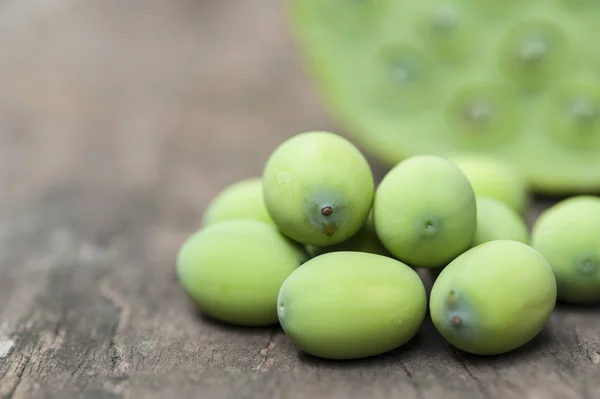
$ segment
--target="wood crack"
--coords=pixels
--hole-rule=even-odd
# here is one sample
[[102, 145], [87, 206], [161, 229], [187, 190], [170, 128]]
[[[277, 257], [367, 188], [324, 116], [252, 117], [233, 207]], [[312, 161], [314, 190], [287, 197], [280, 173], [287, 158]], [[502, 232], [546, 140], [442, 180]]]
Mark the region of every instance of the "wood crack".
[[416, 381], [413, 379], [413, 375], [405, 364], [401, 364], [402, 368], [409, 380], [410, 385], [414, 388], [416, 397], [418, 399], [423, 399], [424, 395]]
[[267, 364], [269, 357], [269, 352], [276, 346], [274, 341], [278, 331], [275, 327], [270, 333], [269, 338], [267, 342], [263, 348], [259, 351], [258, 358], [259, 360], [257, 365], [252, 369], [255, 371], [260, 371], [264, 369]]
[[15, 392], [16, 392], [22, 381], [22, 378], [26, 369], [30, 362], [34, 354], [34, 352], [33, 352], [29, 354], [29, 355], [23, 363], [23, 364], [19, 369], [16, 375], [16, 381], [5, 397], [7, 399], [12, 399]]
[[116, 341], [117, 336], [127, 317], [127, 309], [124, 301], [109, 287], [109, 283], [106, 279], [99, 287], [99, 291], [103, 299], [115, 309], [117, 314], [117, 320], [112, 325], [108, 333], [108, 344], [107, 353], [109, 357], [110, 366], [113, 373], [118, 372], [122, 372], [121, 368], [122, 352]]
[[460, 354], [453, 348], [453, 352], [457, 361], [458, 361], [469, 377], [473, 381], [474, 381], [477, 386], [479, 391], [483, 394], [484, 397], [491, 397], [490, 393], [485, 386], [485, 384], [476, 376], [472, 372]]

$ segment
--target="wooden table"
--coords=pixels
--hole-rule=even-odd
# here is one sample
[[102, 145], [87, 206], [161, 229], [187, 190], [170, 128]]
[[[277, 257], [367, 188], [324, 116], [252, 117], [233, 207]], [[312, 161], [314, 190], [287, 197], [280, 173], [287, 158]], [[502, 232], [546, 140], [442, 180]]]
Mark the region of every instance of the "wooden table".
[[[324, 129], [342, 132], [323, 110], [286, 29], [281, 0], [128, 0], [93, 1], [57, 0], [10, 0], [0, 3], [0, 289], [0, 396], [8, 398], [305, 398], [535, 398], [600, 398], [600, 310], [559, 306], [545, 331], [525, 348], [501, 357], [472, 357], [450, 349], [428, 321], [411, 345], [384, 356], [356, 362], [324, 362], [299, 353], [280, 329], [242, 329], [223, 326], [202, 318], [186, 299], [174, 276], [174, 257], [183, 240], [198, 227], [205, 205], [221, 188], [239, 179], [258, 175], [269, 153], [284, 139], [305, 130]], [[546, 204], [539, 201], [529, 218], [531, 223]], [[372, 162], [379, 177], [385, 170]]]

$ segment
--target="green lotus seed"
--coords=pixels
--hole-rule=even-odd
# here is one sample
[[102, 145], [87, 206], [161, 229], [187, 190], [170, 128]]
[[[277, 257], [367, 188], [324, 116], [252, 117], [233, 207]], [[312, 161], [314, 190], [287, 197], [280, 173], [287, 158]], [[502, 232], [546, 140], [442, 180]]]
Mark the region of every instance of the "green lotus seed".
[[397, 258], [414, 267], [442, 267], [471, 246], [476, 230], [476, 202], [474, 193], [468, 180], [456, 165], [440, 157], [425, 155], [420, 155], [403, 161], [393, 168], [382, 180], [376, 192], [374, 204], [374, 220], [377, 233], [384, 246]]
[[511, 240], [521, 242], [525, 244], [529, 244], [529, 234], [527, 226], [525, 222], [521, 216], [517, 214], [514, 210], [504, 203], [495, 199], [486, 197], [477, 197], [477, 228], [473, 245], [476, 246], [486, 242], [503, 239]]
[[283, 143], [272, 153], [264, 169], [263, 178], [265, 201], [268, 212], [281, 231], [289, 237], [304, 244], [319, 246], [333, 245], [344, 241], [357, 233], [364, 224], [372, 207], [374, 192], [374, 181], [372, 172], [366, 159], [354, 145], [341, 136], [326, 132], [308, 132], [294, 136]]
[[334, 245], [325, 247], [307, 246], [307, 252], [314, 257], [325, 253], [343, 251], [352, 251], [370, 253], [386, 256], [393, 257], [381, 242], [378, 237], [375, 228], [371, 211], [364, 226], [359, 231], [359, 232], [344, 242]]
[[578, 304], [585, 304], [600, 303], [600, 255], [597, 250], [600, 233], [600, 198], [592, 196], [583, 195], [573, 197], [563, 200], [549, 208], [538, 218], [532, 230], [531, 245], [544, 255], [551, 265], [555, 273], [558, 286], [558, 299], [563, 302]]
[[283, 330], [300, 349], [315, 356], [332, 359], [354, 359], [378, 355], [404, 345], [417, 334], [426, 314], [427, 300], [425, 288], [418, 274], [408, 266], [392, 258], [362, 252], [332, 252], [313, 258], [294, 271], [283, 283], [278, 298], [278, 316]]
[[490, 197], [503, 202], [512, 208], [520, 215], [524, 214], [529, 202], [529, 190], [525, 179], [520, 175], [518, 171], [505, 162], [499, 159], [480, 154], [465, 154], [449, 158], [452, 162], [456, 164], [467, 177], [477, 197]]
[[300, 246], [280, 234], [275, 227], [267, 223], [251, 220], [229, 220], [206, 227], [190, 236], [182, 246], [178, 254], [177, 263], [177, 274], [180, 283], [186, 293], [204, 314], [222, 322], [246, 326], [264, 326], [277, 323], [277, 296], [282, 283], [288, 275], [308, 258]]
[[492, 355], [505, 353], [523, 346], [539, 334], [550, 318], [556, 302], [556, 282], [552, 269], [542, 254], [524, 243], [508, 240], [496, 240], [479, 245], [463, 253], [441, 271], [433, 285], [430, 298], [430, 313], [435, 327], [450, 344], [463, 351], [481, 355]]
[[224, 188], [211, 202], [207, 207], [204, 213], [203, 220], [203, 225], [206, 226], [228, 220], [247, 219], [261, 221], [275, 225], [268, 213], [264, 202], [262, 180], [259, 178], [251, 178], [236, 182]]

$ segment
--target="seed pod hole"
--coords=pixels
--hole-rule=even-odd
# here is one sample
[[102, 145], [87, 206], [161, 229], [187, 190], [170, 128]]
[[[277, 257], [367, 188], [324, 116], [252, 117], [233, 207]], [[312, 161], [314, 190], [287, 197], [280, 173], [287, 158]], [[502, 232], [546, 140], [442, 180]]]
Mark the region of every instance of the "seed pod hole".
[[546, 118], [546, 134], [550, 135], [558, 144], [588, 152], [597, 152], [600, 148], [600, 80], [596, 78], [591, 78], [575, 81], [568, 81], [549, 93], [544, 114]]
[[457, 4], [443, 2], [426, 9], [417, 20], [419, 35], [423, 37], [428, 47], [437, 58], [442, 61], [454, 63], [458, 61], [465, 60], [473, 48], [473, 40], [476, 40], [477, 34], [477, 29], [473, 19], [468, 19], [469, 13], [468, 9]]
[[500, 67], [505, 75], [517, 81], [524, 86], [531, 87], [537, 87], [558, 78], [566, 69], [571, 58], [569, 41], [565, 33], [555, 24], [543, 21], [530, 21], [518, 25], [511, 29], [502, 41], [499, 56]]
[[367, 73], [375, 80], [369, 86], [374, 105], [396, 112], [422, 110], [427, 109], [434, 99], [435, 89], [435, 80], [432, 62], [426, 54], [415, 47], [405, 44], [395, 44], [386, 47], [380, 51], [374, 62], [374, 69]]
[[497, 145], [509, 142], [519, 130], [521, 114], [518, 110], [518, 96], [507, 88], [501, 85], [483, 83], [465, 87], [456, 94], [451, 100], [448, 111], [449, 124], [455, 137], [464, 145], [476, 147]]

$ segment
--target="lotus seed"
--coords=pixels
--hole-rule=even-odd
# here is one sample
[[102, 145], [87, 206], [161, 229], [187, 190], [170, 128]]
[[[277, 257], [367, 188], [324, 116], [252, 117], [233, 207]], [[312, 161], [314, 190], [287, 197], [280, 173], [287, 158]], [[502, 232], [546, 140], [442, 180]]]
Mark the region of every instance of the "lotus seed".
[[442, 270], [435, 281], [430, 296], [430, 312], [434, 325], [445, 339], [452, 345], [466, 352], [483, 355], [502, 354], [518, 348], [529, 342], [541, 331], [548, 321], [555, 306], [557, 293], [556, 282], [552, 269], [543, 255], [528, 245], [510, 240], [495, 240], [476, 246], [461, 254]]
[[367, 253], [342, 251], [323, 254], [310, 260], [290, 274], [281, 287], [278, 298], [279, 320], [286, 335], [302, 350], [315, 356], [331, 359], [355, 359], [378, 355], [404, 345], [417, 334], [426, 315], [427, 299], [425, 288], [418, 274], [408, 266], [392, 258]]
[[[333, 245], [343, 242], [357, 233], [365, 223], [372, 206], [374, 194], [374, 181], [371, 169], [365, 157], [350, 141], [338, 135], [328, 132], [316, 131], [299, 134], [288, 139], [275, 149], [267, 161], [263, 173], [264, 196], [266, 207], [271, 217], [281, 232], [293, 240], [306, 245], [325, 246]], [[281, 180], [282, 175], [287, 177]]]
[[549, 208], [538, 218], [533, 228], [531, 240], [532, 246], [542, 253], [548, 260], [553, 269], [556, 276], [558, 287], [558, 297], [560, 301], [577, 304], [583, 304], [600, 303], [600, 255], [597, 250], [598, 240], [600, 236], [600, 197], [581, 195], [562, 200]]

